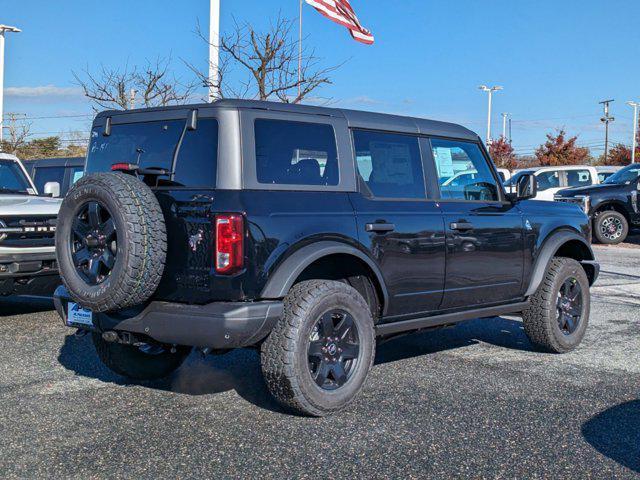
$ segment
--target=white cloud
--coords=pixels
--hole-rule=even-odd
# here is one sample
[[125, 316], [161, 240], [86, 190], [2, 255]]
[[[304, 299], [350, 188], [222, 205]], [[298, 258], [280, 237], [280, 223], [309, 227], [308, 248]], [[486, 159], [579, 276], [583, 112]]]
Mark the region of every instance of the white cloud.
[[9, 87], [5, 88], [5, 96], [27, 99], [58, 98], [64, 97], [65, 98], [82, 96], [82, 90], [78, 87], [59, 87], [52, 85], [45, 85], [47, 86], [25, 87]]

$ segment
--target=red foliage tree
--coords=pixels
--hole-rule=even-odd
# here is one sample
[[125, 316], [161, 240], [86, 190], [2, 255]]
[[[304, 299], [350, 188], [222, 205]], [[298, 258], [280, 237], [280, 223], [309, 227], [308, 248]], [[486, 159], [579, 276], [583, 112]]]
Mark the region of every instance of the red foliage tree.
[[589, 148], [578, 147], [576, 144], [577, 140], [577, 136], [567, 138], [565, 130], [561, 128], [556, 135], [550, 133], [546, 135], [547, 141], [536, 150], [535, 155], [540, 165], [545, 166], [577, 165], [589, 163], [591, 159]]
[[517, 164], [516, 157], [512, 146], [504, 137], [500, 137], [500, 139], [492, 142], [489, 147], [489, 152], [491, 157], [498, 168], [505, 168], [511, 170], [515, 169]]
[[[606, 165], [623, 166], [629, 165], [631, 162], [631, 149], [625, 145], [621, 144], [615, 144], [609, 151], [608, 158], [605, 163]], [[640, 155], [640, 149], [636, 149], [636, 156]]]

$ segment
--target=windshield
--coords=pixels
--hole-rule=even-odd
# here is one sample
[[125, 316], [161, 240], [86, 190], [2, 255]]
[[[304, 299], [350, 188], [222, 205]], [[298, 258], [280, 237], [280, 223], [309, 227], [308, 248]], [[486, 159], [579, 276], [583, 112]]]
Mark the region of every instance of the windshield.
[[9, 160], [0, 160], [0, 194], [5, 193], [31, 194], [31, 185], [17, 162]]
[[640, 164], [632, 164], [619, 171], [605, 180], [604, 183], [607, 184], [626, 184], [631, 183], [638, 180], [638, 178], [640, 175]]
[[534, 170], [524, 170], [516, 173], [508, 180], [504, 182], [504, 186], [511, 186], [515, 185], [522, 176], [526, 174], [530, 174], [534, 173]]
[[144, 168], [158, 168], [171, 170], [174, 154], [185, 125], [185, 120], [171, 120], [167, 121], [146, 122], [114, 125], [109, 136], [102, 135], [103, 128], [94, 128], [91, 134], [91, 142], [88, 154], [87, 171], [89, 173], [110, 171], [113, 164], [118, 163], [126, 163], [137, 164]]

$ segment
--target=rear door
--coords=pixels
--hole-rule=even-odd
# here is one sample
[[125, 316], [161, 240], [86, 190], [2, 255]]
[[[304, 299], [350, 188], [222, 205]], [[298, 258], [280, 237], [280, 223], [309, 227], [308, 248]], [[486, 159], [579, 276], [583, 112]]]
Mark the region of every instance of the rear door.
[[521, 294], [524, 262], [523, 221], [521, 213], [515, 205], [504, 200], [502, 192], [498, 185], [498, 179], [478, 143], [432, 138], [431, 143], [436, 175], [446, 177], [452, 171], [461, 172], [467, 170], [477, 172], [473, 183], [458, 186], [452, 185], [440, 185], [440, 198], [439, 203], [444, 215], [444, 226], [446, 234], [446, 281], [441, 309], [465, 308], [504, 302], [516, 298]]
[[559, 170], [545, 170], [535, 174], [536, 176], [538, 187], [538, 192], [536, 198], [537, 200], [554, 201], [554, 195], [560, 191], [563, 187], [564, 177], [563, 173]]
[[389, 295], [388, 317], [399, 317], [437, 310], [441, 302], [444, 283], [445, 254], [444, 230], [442, 214], [433, 197], [427, 190], [419, 140], [418, 136], [363, 130], [353, 130], [354, 149], [360, 181], [360, 193], [349, 194], [356, 213], [359, 239], [368, 249], [377, 262], [385, 279]]

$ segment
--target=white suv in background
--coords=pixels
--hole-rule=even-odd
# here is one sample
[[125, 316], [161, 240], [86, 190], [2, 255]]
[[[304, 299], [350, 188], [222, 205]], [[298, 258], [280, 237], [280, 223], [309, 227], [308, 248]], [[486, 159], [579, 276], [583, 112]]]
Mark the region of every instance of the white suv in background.
[[[0, 152], [0, 296], [13, 295], [42, 296], [50, 296], [59, 282], [56, 261], [54, 239], [58, 212], [62, 201], [48, 196], [39, 196], [36, 188], [21, 162], [13, 155]], [[56, 195], [58, 186], [54, 184], [47, 184], [45, 188], [46, 195]]]
[[570, 166], [555, 166], [553, 167], [539, 167], [516, 171], [511, 178], [504, 183], [507, 192], [511, 193], [515, 191], [515, 186], [520, 177], [525, 174], [532, 174], [536, 177], [538, 185], [538, 193], [535, 199], [539, 200], [554, 201], [554, 195], [562, 189], [600, 184], [605, 179], [608, 174], [617, 172], [617, 167]]

